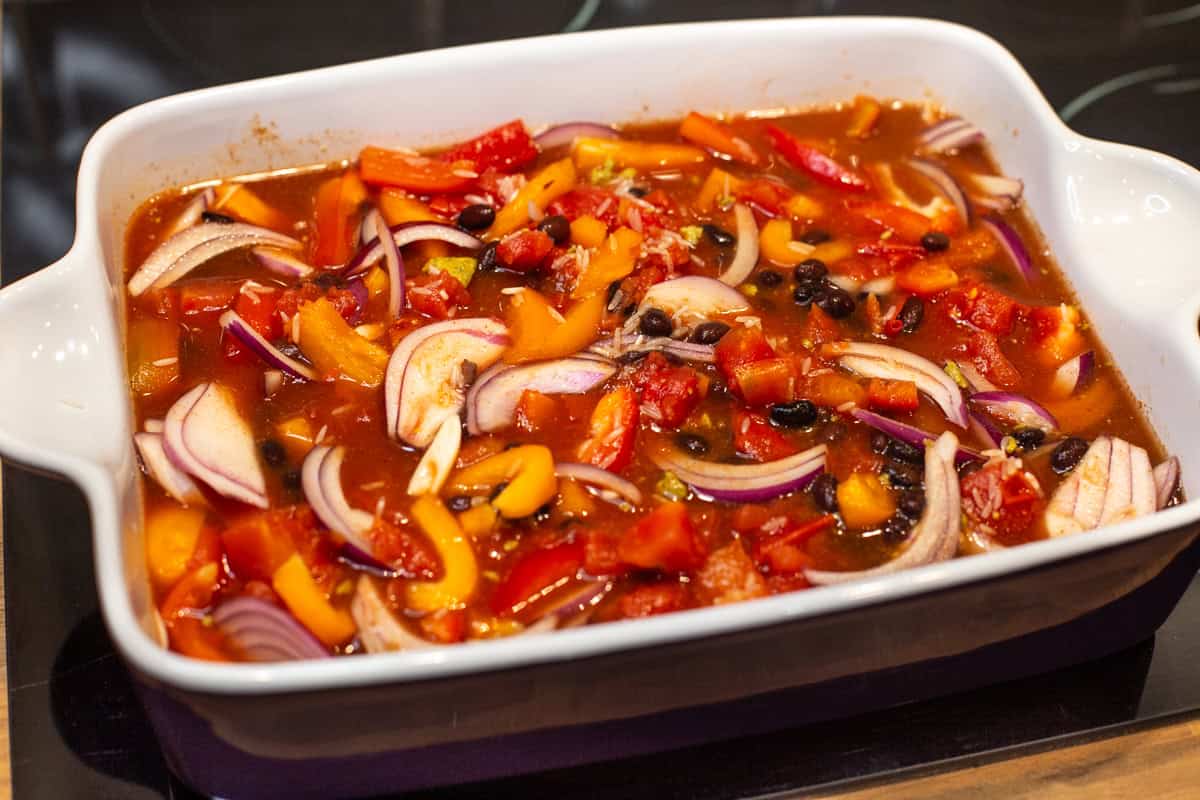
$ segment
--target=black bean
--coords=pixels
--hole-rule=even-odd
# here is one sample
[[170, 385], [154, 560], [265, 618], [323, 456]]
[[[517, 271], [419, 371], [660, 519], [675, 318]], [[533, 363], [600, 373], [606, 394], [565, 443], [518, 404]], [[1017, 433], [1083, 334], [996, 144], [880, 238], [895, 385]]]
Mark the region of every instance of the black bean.
[[553, 508], [552, 503], [548, 502], [537, 509], [532, 516], [533, 516], [535, 522], [542, 523], [549, 519]]
[[682, 432], [676, 436], [676, 442], [679, 447], [689, 453], [696, 456], [702, 456], [708, 453], [709, 449], [709, 444], [705, 438], [697, 434]]
[[822, 261], [818, 259], [806, 259], [795, 266], [793, 273], [793, 277], [797, 283], [805, 283], [822, 279], [829, 273], [826, 264]]
[[773, 270], [763, 270], [755, 275], [754, 282], [758, 287], [766, 289], [773, 288], [779, 285], [783, 282], [783, 276], [779, 273]]
[[207, 211], [203, 211], [201, 214], [201, 219], [205, 222], [220, 224], [233, 224], [237, 221], [232, 217], [215, 212]]
[[806, 244], [815, 246], [828, 241], [833, 237], [827, 232], [820, 229], [812, 229], [807, 231], [800, 237], [800, 241]]
[[665, 311], [655, 308], [649, 308], [642, 316], [639, 322], [639, 329], [644, 335], [660, 337], [670, 336], [674, 328], [671, 318]]
[[899, 512], [909, 519], [914, 520], [919, 518], [924, 509], [925, 503], [924, 494], [919, 491], [909, 490], [902, 493], [898, 500], [897, 507]]
[[643, 186], [633, 186], [628, 189], [628, 193], [633, 196], [639, 198], [644, 197], [650, 193], [650, 188]]
[[287, 457], [286, 451], [278, 441], [271, 439], [266, 439], [260, 445], [260, 451], [267, 464], [272, 467], [279, 467], [286, 463]]
[[902, 332], [911, 334], [916, 331], [923, 319], [924, 309], [923, 301], [918, 296], [911, 296], [906, 299], [899, 312], [898, 317], [902, 325]]
[[849, 293], [839, 287], [829, 285], [816, 294], [813, 302], [833, 319], [841, 319], [851, 314], [855, 308], [855, 302]]
[[479, 372], [477, 363], [467, 359], [463, 359], [460, 363], [460, 373], [462, 377], [462, 385], [470, 387], [475, 382]]
[[472, 506], [472, 498], [466, 495], [456, 495], [449, 498], [447, 502], [447, 507], [454, 512], [461, 512], [469, 510]]
[[485, 245], [479, 253], [477, 264], [477, 268], [481, 271], [495, 270], [499, 265], [497, 251], [498, 241], [492, 241]]
[[1015, 430], [1010, 434], [1022, 450], [1028, 451], [1033, 450], [1042, 445], [1046, 437], [1045, 431], [1032, 427], [1023, 427]]
[[816, 477], [811, 485], [811, 491], [814, 501], [819, 508], [829, 513], [836, 513], [838, 509], [837, 489], [838, 483], [837, 478], [827, 472]]
[[284, 488], [293, 492], [298, 492], [301, 488], [301, 475], [300, 471], [292, 469], [285, 472], [282, 476], [282, 483]]
[[728, 247], [736, 244], [736, 237], [732, 234], [712, 224], [705, 224], [702, 229], [706, 236], [716, 245], [722, 247]]
[[891, 439], [888, 443], [887, 447], [885, 451], [885, 456], [893, 460], [905, 462], [919, 465], [924, 463], [924, 453], [922, 449], [908, 443], [895, 439]]
[[339, 287], [343, 284], [343, 280], [340, 276], [333, 272], [322, 272], [313, 279], [313, 283], [317, 286], [326, 290]]
[[488, 228], [493, 224], [496, 214], [494, 207], [486, 204], [472, 204], [462, 209], [458, 216], [457, 221], [459, 226], [468, 230], [480, 230]]
[[801, 399], [793, 402], [776, 404], [770, 407], [769, 416], [772, 422], [778, 426], [789, 428], [802, 428], [812, 426], [818, 420], [818, 409], [811, 401]]
[[882, 454], [886, 452], [890, 439], [887, 435], [880, 431], [873, 431], [870, 436], [870, 446], [872, 451], [878, 454]]
[[638, 363], [646, 358], [650, 352], [649, 350], [631, 350], [620, 354], [616, 358], [617, 363], [625, 365]]
[[888, 478], [891, 484], [903, 488], [913, 488], [921, 483], [921, 473], [915, 466], [905, 463], [892, 461], [884, 464], [882, 471]]
[[545, 217], [537, 226], [538, 230], [545, 232], [557, 245], [561, 245], [568, 241], [571, 235], [570, 222], [565, 216], [559, 215], [551, 215]]
[[1054, 450], [1051, 455], [1051, 467], [1058, 475], [1066, 474], [1075, 468], [1082, 459], [1089, 448], [1089, 443], [1080, 437], [1071, 437], [1062, 441]]
[[898, 515], [894, 515], [886, 520], [881, 528], [881, 534], [885, 541], [892, 543], [897, 543], [907, 538], [911, 527], [908, 519], [903, 516]]
[[793, 292], [793, 299], [799, 306], [806, 307], [811, 305], [819, 288], [811, 282], [797, 284]]
[[696, 327], [688, 338], [690, 342], [709, 345], [713, 345], [719, 342], [730, 329], [730, 326], [724, 323], [716, 321], [711, 321], [700, 324]]
[[950, 246], [950, 239], [946, 234], [939, 231], [931, 231], [922, 236], [920, 241], [923, 248], [930, 252], [938, 252], [945, 251]]

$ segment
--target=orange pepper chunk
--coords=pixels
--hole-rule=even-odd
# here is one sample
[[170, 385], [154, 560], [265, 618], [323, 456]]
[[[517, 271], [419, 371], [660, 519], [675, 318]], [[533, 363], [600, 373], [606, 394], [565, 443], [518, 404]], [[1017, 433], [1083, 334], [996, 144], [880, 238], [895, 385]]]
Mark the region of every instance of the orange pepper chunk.
[[792, 224], [790, 220], [778, 218], [769, 221], [761, 228], [759, 245], [761, 255], [779, 266], [791, 267], [810, 257], [815, 249], [814, 246], [793, 240]]
[[358, 213], [367, 196], [365, 187], [354, 171], [348, 171], [341, 176], [327, 180], [318, 188], [315, 205], [315, 223], [316, 243], [313, 256], [314, 263], [317, 267], [343, 264], [351, 257], [357, 238]]
[[345, 321], [330, 300], [323, 298], [302, 305], [299, 310], [299, 342], [301, 349], [321, 375], [354, 381], [368, 387], [378, 386], [382, 381], [389, 357], [388, 352], [359, 335]]
[[230, 215], [252, 224], [280, 231], [288, 230], [291, 226], [289, 218], [285, 214], [269, 205], [244, 184], [234, 183], [219, 187], [213, 207], [214, 211]]
[[608, 231], [604, 222], [592, 215], [586, 214], [575, 219], [570, 226], [572, 243], [589, 249], [597, 247], [603, 243]]
[[406, 604], [413, 610], [429, 612], [458, 607], [467, 601], [475, 591], [478, 580], [478, 566], [474, 551], [467, 535], [455, 517], [435, 495], [423, 495], [413, 502], [410, 514], [437, 549], [443, 565], [443, 574], [440, 580], [428, 582], [413, 582], [406, 585]]
[[925, 296], [933, 295], [944, 290], [952, 288], [959, 283], [959, 275], [941, 260], [932, 258], [918, 263], [898, 275], [897, 282], [901, 288], [914, 294]]
[[157, 510], [146, 517], [145, 528], [147, 564], [152, 582], [157, 590], [165, 591], [178, 582], [188, 570], [192, 556], [196, 549], [205, 520], [205, 511], [196, 509], [168, 506]]
[[380, 192], [378, 203], [379, 209], [388, 225], [393, 226], [409, 222], [419, 222], [428, 221], [441, 222], [442, 218], [435, 214], [429, 206], [400, 189], [392, 188], [386, 188]]
[[618, 167], [645, 170], [680, 168], [704, 163], [709, 157], [702, 149], [686, 145], [581, 137], [575, 140], [572, 149], [572, 156], [577, 167], [582, 170], [600, 166], [609, 161]]
[[604, 243], [592, 254], [571, 296], [578, 299], [603, 290], [612, 282], [626, 277], [633, 271], [644, 236], [628, 227], [621, 227], [608, 236]]
[[752, 166], [758, 166], [763, 159], [749, 143], [735, 134], [733, 130], [726, 125], [696, 112], [690, 112], [680, 126], [680, 136], [696, 144]]
[[716, 203], [723, 199], [732, 200], [747, 182], [715, 166], [709, 173], [693, 201], [693, 207], [698, 211], [706, 213], [712, 211]]
[[596, 293], [576, 302], [564, 315], [558, 314], [544, 296], [532, 289], [525, 289], [519, 293], [511, 296], [506, 317], [512, 343], [502, 356], [507, 363], [519, 363], [563, 357], [578, 352], [596, 339], [605, 306], [603, 294]]
[[529, 209], [531, 204], [540, 211], [544, 211], [550, 203], [575, 187], [577, 180], [575, 165], [570, 158], [564, 158], [547, 166], [528, 180], [512, 199], [497, 213], [494, 221], [487, 232], [488, 239], [497, 239], [530, 222]]
[[293, 554], [276, 570], [272, 578], [272, 586], [296, 618], [325, 645], [334, 646], [345, 642], [355, 635], [357, 628], [353, 619], [347, 611], [333, 606], [315, 580], [299, 554]]

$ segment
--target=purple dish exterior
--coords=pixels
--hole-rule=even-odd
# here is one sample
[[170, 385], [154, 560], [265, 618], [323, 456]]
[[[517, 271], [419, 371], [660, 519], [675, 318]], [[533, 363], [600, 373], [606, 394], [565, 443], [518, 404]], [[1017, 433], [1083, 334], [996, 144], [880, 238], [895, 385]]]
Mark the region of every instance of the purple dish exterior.
[[[233, 697], [182, 691], [136, 676], [136, 684], [172, 770], [188, 785], [210, 796], [236, 799], [356, 797], [482, 780], [661, 751], [853, 715], [1052, 670], [1107, 655], [1153, 635], [1184, 593], [1200, 565], [1200, 528], [1187, 525], [1144, 540], [979, 583], [840, 614], [657, 648], [447, 680], [276, 695]], [[748, 698], [712, 702], [746, 670], [765, 671], [778, 689]], [[657, 680], [628, 684], [627, 675], [657, 676]], [[1059, 597], [1052, 616], [1046, 615], [1046, 595]], [[804, 648], [782, 649], [779, 642], [808, 643]], [[570, 724], [572, 718], [605, 720], [581, 725]], [[793, 675], [813, 676], [798, 686]], [[628, 672], [630, 658], [643, 663]]]

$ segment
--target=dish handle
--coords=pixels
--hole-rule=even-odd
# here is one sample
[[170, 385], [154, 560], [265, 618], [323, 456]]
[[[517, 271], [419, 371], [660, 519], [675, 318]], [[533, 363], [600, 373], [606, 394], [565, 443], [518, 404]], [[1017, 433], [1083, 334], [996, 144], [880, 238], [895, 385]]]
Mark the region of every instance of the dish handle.
[[75, 248], [55, 263], [0, 290], [0, 454], [26, 465], [78, 478], [84, 466], [97, 465], [113, 472], [129, 461], [129, 414], [120, 341], [112, 308], [112, 289], [94, 257]]

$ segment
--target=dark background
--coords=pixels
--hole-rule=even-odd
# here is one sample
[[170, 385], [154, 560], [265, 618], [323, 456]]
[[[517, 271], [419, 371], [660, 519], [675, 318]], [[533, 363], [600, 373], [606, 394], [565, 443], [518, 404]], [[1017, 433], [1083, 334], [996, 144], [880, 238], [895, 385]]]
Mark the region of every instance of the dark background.
[[[75, 175], [82, 148], [99, 124], [132, 105], [179, 91], [290, 71], [443, 46], [577, 29], [730, 18], [848, 14], [896, 14], [938, 17], [970, 25], [996, 37], [1018, 56], [1053, 104], [1082, 133], [1145, 146], [1200, 165], [1200, 5], [1181, 2], [907, 2], [742, 0], [601, 0], [597, 2], [470, 2], [466, 0], [204, 1], [27, 0], [3, 5], [3, 103], [0, 274], [6, 284], [65, 254], [73, 237]], [[437, 793], [438, 797], [555, 796], [736, 797], [933, 765], [944, 759], [985, 757], [1009, 746], [1043, 747], [1055, 735], [1096, 736], [1118, 726], [1200, 706], [1200, 691], [1193, 684], [1200, 642], [1200, 590], [1196, 586], [1158, 636], [1126, 652], [1055, 674], [849, 720], [685, 751]], [[77, 489], [6, 465], [3, 476], [12, 761], [15, 795], [20, 798], [191, 797], [170, 779], [97, 613], [87, 510]], [[460, 103], [486, 87], [464, 86]]]

